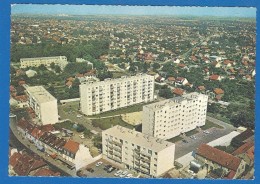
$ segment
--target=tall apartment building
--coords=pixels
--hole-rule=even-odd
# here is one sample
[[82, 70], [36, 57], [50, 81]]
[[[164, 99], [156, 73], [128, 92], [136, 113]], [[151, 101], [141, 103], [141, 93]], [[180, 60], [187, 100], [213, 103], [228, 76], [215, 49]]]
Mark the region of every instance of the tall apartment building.
[[169, 139], [173, 137], [178, 136], [179, 134], [187, 132], [194, 129], [198, 126], [202, 126], [205, 125], [206, 119], [206, 115], [208, 96], [206, 95], [200, 94], [196, 92], [192, 92], [194, 93], [187, 94], [180, 97], [169, 99], [155, 103], [144, 106], [143, 108], [142, 129], [142, 133], [146, 134], [163, 139]]
[[84, 114], [89, 115], [99, 114], [103, 112], [109, 111], [139, 103], [153, 101], [154, 99], [154, 77], [149, 75], [143, 74], [137, 74], [139, 75], [127, 77], [125, 76], [118, 79], [105, 79], [104, 81], [96, 82], [88, 82], [80, 85], [80, 102], [81, 110]]
[[63, 70], [66, 66], [68, 64], [66, 56], [55, 56], [53, 57], [46, 57], [28, 58], [21, 58], [20, 60], [21, 68], [32, 67], [38, 67], [43, 64], [44, 66], [49, 67], [50, 67], [51, 63], [55, 63], [53, 64], [60, 66], [61, 70]]
[[31, 87], [29, 86], [25, 86], [27, 95], [28, 95], [28, 102], [29, 106], [33, 109], [36, 115], [41, 121], [42, 125], [49, 124], [54, 124], [58, 122], [58, 114], [57, 99], [52, 96], [43, 86], [35, 86]]
[[161, 175], [166, 172], [174, 166], [175, 144], [163, 140], [158, 138], [152, 137], [130, 129], [118, 125], [113, 127], [102, 132], [102, 150], [103, 158], [117, 162], [121, 164], [130, 169], [133, 169], [141, 173], [152, 176], [157, 177]]

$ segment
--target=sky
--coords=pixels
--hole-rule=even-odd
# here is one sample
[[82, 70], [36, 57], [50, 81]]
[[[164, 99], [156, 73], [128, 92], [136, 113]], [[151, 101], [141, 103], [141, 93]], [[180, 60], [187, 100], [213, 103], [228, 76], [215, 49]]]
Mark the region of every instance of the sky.
[[208, 16], [234, 17], [251, 17], [256, 18], [256, 8], [244, 7], [191, 7], [185, 6], [187, 7], [169, 6], [129, 6], [91, 5], [47, 5], [25, 4], [11, 4], [11, 10], [12, 14], [18, 14], [22, 13], [31, 14], [44, 14], [51, 15], [58, 14], [81, 15], [115, 15], [179, 15]]

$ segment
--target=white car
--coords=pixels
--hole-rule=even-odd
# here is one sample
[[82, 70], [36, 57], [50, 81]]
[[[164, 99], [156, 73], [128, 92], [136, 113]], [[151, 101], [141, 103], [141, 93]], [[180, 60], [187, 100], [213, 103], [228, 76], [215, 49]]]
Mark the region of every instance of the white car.
[[127, 175], [127, 171], [125, 171], [120, 175], [118, 176], [121, 177], [121, 178], [126, 176]]
[[86, 138], [84, 136], [84, 135], [85, 134], [82, 134], [78, 136], [82, 139]]
[[118, 176], [122, 174], [124, 172], [122, 170], [118, 170], [114, 175], [114, 176]]
[[125, 178], [132, 178], [134, 176], [131, 174], [127, 174]]
[[77, 118], [81, 118], [83, 116], [79, 114], [78, 113]]
[[97, 167], [103, 164], [103, 162], [99, 161], [101, 162], [97, 162], [96, 165]]
[[210, 132], [206, 130], [204, 131], [202, 132], [206, 134], [207, 134], [211, 133]]
[[191, 139], [196, 139], [196, 137], [194, 136], [190, 136]]
[[190, 170], [187, 171], [193, 176], [197, 175], [193, 172], [195, 171]]

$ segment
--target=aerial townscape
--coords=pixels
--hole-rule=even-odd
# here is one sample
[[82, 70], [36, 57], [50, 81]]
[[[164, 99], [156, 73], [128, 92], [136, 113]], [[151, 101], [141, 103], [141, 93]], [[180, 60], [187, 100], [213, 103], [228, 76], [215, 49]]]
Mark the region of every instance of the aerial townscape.
[[12, 13], [11, 20], [10, 103], [9, 176], [64, 176], [94, 178], [172, 178], [201, 179], [254, 179], [254, 157], [255, 101], [256, 21], [254, 17], [171, 15], [141, 15], [59, 14]]

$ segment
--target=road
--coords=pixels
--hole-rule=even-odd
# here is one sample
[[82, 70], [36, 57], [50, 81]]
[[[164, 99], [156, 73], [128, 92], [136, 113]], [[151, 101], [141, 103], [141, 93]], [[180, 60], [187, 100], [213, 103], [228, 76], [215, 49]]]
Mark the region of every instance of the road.
[[208, 143], [223, 136], [228, 134], [233, 131], [237, 129], [231, 125], [211, 117], [207, 116], [207, 119], [212, 122], [217, 124], [223, 127], [223, 129], [219, 129], [214, 127], [207, 130], [211, 133], [209, 134], [207, 134], [203, 133], [203, 130], [200, 130], [199, 133], [193, 135], [196, 137], [196, 140], [189, 137], [185, 137], [185, 138], [188, 142], [189, 143], [185, 143], [181, 141], [179, 141], [175, 143], [175, 159], [177, 159], [188, 153], [193, 151], [196, 150], [199, 145], [204, 143]]

